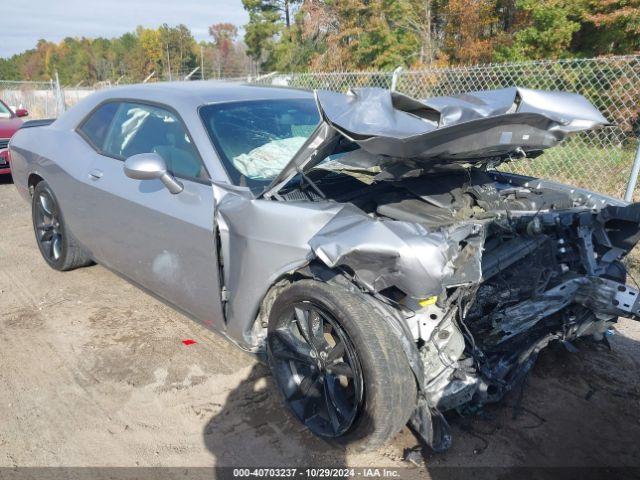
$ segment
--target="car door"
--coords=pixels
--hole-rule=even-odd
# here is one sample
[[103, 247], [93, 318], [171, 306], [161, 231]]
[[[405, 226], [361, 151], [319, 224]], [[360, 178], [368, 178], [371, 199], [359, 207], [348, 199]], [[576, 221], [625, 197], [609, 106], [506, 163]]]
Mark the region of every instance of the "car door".
[[[98, 108], [93, 115], [101, 115], [100, 108], [109, 109], [110, 122], [105, 126], [104, 118], [92, 131], [91, 116], [77, 130], [96, 150], [88, 166], [85, 191], [86, 207], [91, 213], [90, 224], [84, 227], [92, 229], [88, 246], [98, 261], [181, 309], [211, 327], [222, 328], [223, 322], [218, 277], [216, 240], [213, 229], [214, 205], [213, 191], [207, 172], [195, 146], [182, 120], [176, 112], [165, 106], [132, 101], [111, 102]], [[135, 180], [125, 176], [123, 168], [125, 159], [135, 154], [155, 152], [165, 159], [168, 170], [185, 188], [178, 194], [173, 194], [158, 180]]]

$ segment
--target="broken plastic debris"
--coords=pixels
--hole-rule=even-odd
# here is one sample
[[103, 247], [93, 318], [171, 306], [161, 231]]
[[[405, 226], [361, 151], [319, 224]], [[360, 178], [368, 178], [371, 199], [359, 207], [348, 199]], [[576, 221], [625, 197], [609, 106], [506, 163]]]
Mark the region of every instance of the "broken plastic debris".
[[182, 342], [184, 345], [188, 346], [198, 343], [195, 340], [191, 339], [186, 339], [182, 340]]

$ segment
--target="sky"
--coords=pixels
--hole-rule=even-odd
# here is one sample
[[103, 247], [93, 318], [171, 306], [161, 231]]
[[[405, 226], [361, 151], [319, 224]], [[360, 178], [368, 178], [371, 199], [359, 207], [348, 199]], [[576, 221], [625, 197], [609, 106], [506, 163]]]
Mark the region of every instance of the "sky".
[[39, 39], [58, 42], [66, 37], [101, 37], [112, 38], [134, 30], [139, 25], [156, 28], [165, 22], [173, 26], [183, 23], [189, 28], [197, 41], [208, 39], [208, 26], [215, 23], [226, 22], [241, 26], [248, 22], [248, 16], [242, 5], [241, 0], [75, 0], [2, 0], [0, 8], [0, 57], [7, 57], [34, 47]]

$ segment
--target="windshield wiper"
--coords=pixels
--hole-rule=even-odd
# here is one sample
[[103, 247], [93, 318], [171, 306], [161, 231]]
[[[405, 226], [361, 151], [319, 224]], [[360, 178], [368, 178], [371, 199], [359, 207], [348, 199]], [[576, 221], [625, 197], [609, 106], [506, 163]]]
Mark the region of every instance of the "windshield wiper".
[[[305, 183], [315, 191], [321, 198], [326, 200], [326, 196], [320, 189], [315, 182], [313, 182], [300, 168], [296, 170], [298, 174], [287, 183], [287, 185], [293, 184], [297, 176], [300, 175], [300, 179], [297, 185], [291, 187], [292, 189], [295, 188], [304, 189]], [[275, 195], [273, 196], [279, 197], [279, 195]]]
[[304, 180], [322, 199], [326, 200], [326, 196], [312, 180], [305, 174], [301, 168], [298, 168], [298, 172], [301, 176], [301, 180], [300, 185], [302, 188], [303, 184], [302, 180]]

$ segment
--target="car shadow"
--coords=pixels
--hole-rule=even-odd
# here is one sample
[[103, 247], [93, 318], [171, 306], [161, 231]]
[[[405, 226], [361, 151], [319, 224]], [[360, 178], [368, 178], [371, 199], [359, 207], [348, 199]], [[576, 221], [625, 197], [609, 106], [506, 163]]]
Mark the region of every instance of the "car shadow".
[[0, 175], [0, 185], [11, 184], [13, 184], [13, 180], [11, 174], [2, 174], [4, 175]]
[[230, 467], [326, 467], [339, 468], [347, 465], [345, 451], [329, 444], [311, 434], [285, 407], [267, 366], [258, 363], [252, 369], [250, 373], [228, 396], [222, 409], [208, 421], [203, 431], [204, 443], [215, 458], [216, 478], [231, 477]]
[[[580, 473], [581, 478], [602, 478], [603, 469], [617, 468], [615, 475], [619, 478], [632, 478], [640, 473], [640, 414], [640, 342], [620, 334], [611, 339], [611, 351], [604, 345], [583, 338], [573, 344], [579, 351], [572, 353], [557, 343], [542, 351], [537, 362], [525, 383], [510, 393], [499, 403], [487, 406], [477, 413], [449, 415], [454, 441], [452, 449], [437, 455], [426, 446], [417, 446], [405, 453], [410, 459], [426, 468], [431, 478], [458, 478], [457, 474], [466, 469], [466, 475], [473, 475], [469, 467], [476, 467], [479, 474], [525, 478], [546, 473]], [[639, 323], [634, 332], [640, 332]]]
[[[514, 390], [499, 403], [486, 406], [481, 411], [448, 414], [454, 441], [450, 451], [435, 454], [405, 428], [393, 441], [392, 445], [365, 457], [349, 455], [312, 435], [285, 408], [267, 367], [261, 364], [255, 365], [248, 376], [228, 396], [221, 410], [208, 421], [203, 431], [204, 443], [215, 458], [217, 473], [223, 478], [232, 475], [228, 467], [311, 467], [370, 466], [366, 462], [393, 458], [395, 465], [408, 467], [401, 475], [427, 474], [431, 478], [468, 478], [471, 474], [489, 478], [503, 473], [527, 478], [536, 469], [579, 467], [599, 472], [598, 467], [640, 467], [640, 415], [640, 344], [635, 340], [618, 333], [611, 340], [612, 348], [586, 340], [575, 341], [578, 352], [570, 353], [560, 343], [543, 350], [525, 385]], [[634, 337], [640, 337], [640, 324], [634, 327]], [[590, 471], [580, 471], [590, 478]]]

